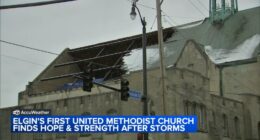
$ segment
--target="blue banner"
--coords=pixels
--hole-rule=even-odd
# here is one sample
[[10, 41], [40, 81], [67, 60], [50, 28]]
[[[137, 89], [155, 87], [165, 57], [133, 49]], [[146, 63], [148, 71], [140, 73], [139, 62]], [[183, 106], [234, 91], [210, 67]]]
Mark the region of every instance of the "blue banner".
[[11, 131], [15, 133], [37, 133], [41, 132], [46, 133], [99, 133], [138, 133], [142, 132], [157, 133], [178, 133], [197, 132], [197, 116], [59, 116], [39, 115], [35, 116], [31, 115], [26, 116], [24, 115], [11, 115]]

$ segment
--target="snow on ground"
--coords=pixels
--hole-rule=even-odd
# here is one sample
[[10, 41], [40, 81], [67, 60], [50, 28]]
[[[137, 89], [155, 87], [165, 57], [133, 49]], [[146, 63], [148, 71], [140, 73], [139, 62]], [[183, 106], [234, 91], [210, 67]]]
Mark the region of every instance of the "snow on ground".
[[214, 49], [210, 46], [205, 46], [205, 51], [212, 61], [217, 64], [234, 61], [238, 60], [242, 60], [252, 58], [254, 52], [260, 43], [260, 34], [257, 34], [245, 40], [242, 44], [238, 45], [235, 49], [231, 50], [223, 49]]

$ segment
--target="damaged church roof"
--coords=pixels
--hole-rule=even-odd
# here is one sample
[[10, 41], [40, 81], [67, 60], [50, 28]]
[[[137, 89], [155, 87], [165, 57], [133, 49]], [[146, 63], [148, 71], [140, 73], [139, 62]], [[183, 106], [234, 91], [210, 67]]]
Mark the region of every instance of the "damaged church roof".
[[[169, 66], [175, 64], [185, 44], [189, 40], [193, 40], [198, 43], [202, 50], [208, 55], [212, 62], [218, 65], [224, 63], [228, 62], [248, 59], [256, 56], [260, 51], [260, 17], [259, 15], [260, 11], [260, 7], [256, 7], [248, 10], [241, 11], [230, 17], [223, 22], [223, 24], [217, 24], [213, 25], [208, 18], [203, 21], [199, 21], [175, 27], [173, 27], [176, 31], [172, 36], [165, 41], [164, 45], [166, 66]], [[124, 57], [125, 66], [129, 71], [142, 70], [142, 49], [136, 49], [131, 52], [131, 55]], [[147, 63], [149, 68], [159, 67], [159, 50], [157, 45], [153, 45], [147, 48]]]
[[260, 11], [260, 7], [256, 7], [248, 10], [240, 11], [234, 15], [225, 20], [222, 24], [212, 25], [209, 19], [205, 19], [201, 24], [188, 28], [179, 28], [177, 31], [168, 41], [174, 41], [171, 46], [178, 47], [183, 47], [186, 41], [190, 39], [196, 41], [209, 57], [215, 64], [219, 64], [234, 61], [248, 59], [256, 56], [260, 51], [260, 17], [259, 15]]
[[[222, 24], [217, 24], [213, 25], [208, 17], [204, 20], [165, 29], [164, 30], [164, 39], [165, 63], [166, 67], [174, 65], [181, 53], [185, 45], [188, 40], [194, 40], [199, 46], [209, 57], [215, 64], [219, 65], [228, 62], [242, 60], [254, 57], [260, 52], [260, 19], [259, 15], [260, 11], [260, 7], [256, 7], [248, 10], [240, 11], [226, 19]], [[40, 79], [55, 76], [58, 74], [63, 75], [74, 76], [66, 72], [69, 72], [79, 73], [83, 71], [85, 65], [91, 62], [99, 65], [95, 65], [95, 69], [101, 69], [108, 66], [119, 66], [119, 70], [101, 70], [95, 72], [95, 78], [102, 78], [106, 80], [113, 78], [117, 78], [128, 71], [142, 70], [142, 36], [138, 35], [129, 37], [120, 39], [78, 48], [65, 50], [64, 53], [59, 56], [61, 61], [54, 62], [43, 72], [43, 75], [40, 74], [36, 79]], [[157, 32], [155, 31], [147, 34], [147, 64], [148, 69], [159, 67], [159, 54], [157, 42]], [[77, 70], [72, 70], [62, 71], [55, 70], [55, 66], [68, 63], [78, 61], [74, 66], [80, 68]], [[68, 55], [73, 59], [69, 61], [61, 58], [64, 56]], [[68, 78], [66, 83], [73, 82], [73, 77], [69, 80]], [[56, 85], [64, 84], [64, 81], [59, 81]], [[52, 69], [50, 74], [48, 74], [47, 69]], [[94, 59], [98, 56], [101, 58]], [[52, 88], [56, 88], [54, 84]]]
[[[193, 40], [199, 44], [202, 50], [204, 50], [209, 57], [215, 64], [219, 64], [223, 63], [251, 58], [257, 55], [260, 51], [260, 19], [259, 15], [260, 11], [260, 7], [256, 7], [248, 10], [240, 11], [234, 15], [228, 18], [221, 24], [212, 24], [208, 18], [202, 21], [198, 21], [187, 24], [165, 29], [164, 34], [165, 64], [167, 66], [175, 64], [185, 44], [189, 40]], [[69, 54], [74, 58], [74, 61], [95, 57], [100, 51], [103, 55], [126, 51], [130, 45], [134, 45], [128, 49], [130, 51], [119, 55], [115, 55], [95, 60], [94, 62], [103, 64], [107, 66], [120, 65], [122, 70], [119, 74], [116, 74], [111, 77], [116, 77], [127, 71], [134, 71], [142, 69], [142, 62], [141, 35], [138, 35], [93, 45], [69, 50]], [[147, 50], [147, 61], [148, 69], [151, 68], [159, 67], [159, 49], [157, 43], [157, 32], [148, 33]], [[98, 77], [104, 76], [103, 72], [97, 73]], [[83, 63], [79, 63], [79, 67], [83, 68]], [[103, 48], [105, 51], [101, 52]]]

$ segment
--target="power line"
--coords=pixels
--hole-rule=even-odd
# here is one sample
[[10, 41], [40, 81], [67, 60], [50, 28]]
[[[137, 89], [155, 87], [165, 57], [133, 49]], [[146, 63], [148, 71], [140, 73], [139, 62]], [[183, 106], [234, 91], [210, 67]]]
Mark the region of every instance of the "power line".
[[208, 11], [210, 10], [208, 9], [207, 6], [204, 5], [201, 1], [202, 0], [198, 0], [198, 3], [199, 1], [200, 5], [202, 5], [202, 7]]
[[197, 9], [202, 15], [206, 17], [206, 16], [194, 3], [190, 0], [186, 0], [193, 5], [193, 7]]
[[[192, 1], [188, 0], [187, 1], [192, 4], [192, 6], [198, 10], [202, 15], [206, 17], [206, 15], [195, 5]], [[145, 8], [152, 9], [152, 10], [156, 10], [156, 8], [143, 4], [139, 3], [136, 4], [139, 5]], [[129, 2], [133, 2], [131, 0], [127, 0]], [[162, 11], [163, 13], [163, 10], [161, 10]], [[163, 1], [162, 0], [162, 2], [163, 2]], [[166, 12], [164, 12], [164, 13], [165, 13]]]
[[[157, 9], [143, 4], [137, 3], [139, 5], [145, 8], [152, 9], [152, 10], [156, 10]], [[170, 16], [169, 17], [167, 13], [162, 10], [161, 11], [167, 18], [168, 16], [168, 20], [169, 18], [174, 24], [174, 21]], [[188, 39], [181, 31], [180, 34], [183, 38], [184, 39]], [[165, 18], [166, 22], [172, 26], [175, 27], [173, 26], [175, 25], [170, 22]], [[193, 2], [192, 4], [189, 0], [188, 2], [189, 2], [197, 9], [199, 8], [195, 6]], [[155, 16], [154, 23], [157, 18], [157, 16]], [[203, 14], [204, 13], [199, 10], [201, 13], [201, 14], [205, 15], [204, 16], [206, 15]], [[153, 26], [154, 22], [151, 27], [151, 29], [152, 29], [154, 25]], [[130, 2], [132, 1], [128, 0], [126, 1]], [[176, 23], [175, 26], [179, 25], [175, 22]]]
[[28, 63], [35, 65], [46, 67], [46, 66], [41, 64], [30, 61], [29, 60], [21, 59], [17, 57], [7, 55], [1, 54], [1, 56], [15, 60], [16, 60]]
[[[139, 5], [145, 8], [152, 9], [152, 10], [156, 10], [157, 9], [143, 4], [137, 3]], [[174, 21], [170, 16], [169, 17], [167, 13], [162, 10], [160, 11], [174, 23]], [[183, 38], [183, 39], [187, 39], [187, 38], [181, 31], [180, 34]], [[167, 22], [169, 22], [167, 23], [174, 27], [174, 24], [170, 23], [165, 17], [166, 21]], [[157, 16], [155, 16], [154, 23], [157, 18]], [[151, 27], [151, 29], [152, 29], [154, 25], [153, 26], [154, 22]], [[131, 0], [126, 0], [129, 2], [131, 2]], [[179, 25], [175, 22], [176, 23], [175, 26]], [[196, 7], [195, 4], [194, 6]]]
[[8, 9], [19, 8], [29, 7], [40, 6], [53, 4], [67, 2], [74, 1], [76, 0], [55, 0], [51, 1], [46, 1], [40, 2], [30, 3], [20, 4], [12, 5], [0, 6], [0, 10]]
[[[178, 26], [178, 23], [174, 22], [175, 21], [164, 12], [165, 14], [164, 18], [165, 16], [169, 18], [168, 19], [172, 21], [172, 23], [170, 22], [165, 18], [166, 22], [167, 22], [172, 26], [174, 27], [175, 26], [173, 25]], [[180, 30], [179, 32], [180, 34], [183, 38], [184, 39], [188, 39]], [[178, 30], [178, 28], [175, 29]]]
[[[142, 6], [142, 7], [154, 10], [156, 10], [156, 8], [146, 5], [139, 3], [135, 3], [138, 5]], [[127, 1], [131, 3], [133, 2], [130, 0], [125, 0]]]
[[154, 25], [157, 18], [157, 17], [156, 15], [151, 26], [150, 30], [152, 30]]
[[[156, 8], [143, 4], [137, 3], [137, 5], [139, 5], [145, 8], [153, 10], [156, 10]], [[197, 17], [187, 17], [179, 16], [175, 18], [180, 18], [193, 19]], [[162, 9], [161, 12], [168, 16], [166, 13], [166, 11], [165, 13]], [[125, 1], [132, 2], [131, 0], [127, 0]]]
[[50, 54], [54, 55], [58, 55], [60, 54], [56, 53], [48, 51], [35, 48], [30, 47], [23, 45], [22, 45], [15, 43], [10, 42], [2, 40], [0, 40], [0, 42], [1, 42], [12, 45], [24, 48], [32, 50], [41, 52]]

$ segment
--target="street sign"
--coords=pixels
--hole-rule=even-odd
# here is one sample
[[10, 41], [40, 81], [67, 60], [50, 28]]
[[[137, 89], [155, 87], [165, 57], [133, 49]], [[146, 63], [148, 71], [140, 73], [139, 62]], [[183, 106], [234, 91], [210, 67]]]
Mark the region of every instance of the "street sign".
[[134, 99], [142, 100], [141, 99], [142, 95], [141, 92], [132, 90], [128, 90], [130, 91], [128, 92], [130, 97]]

